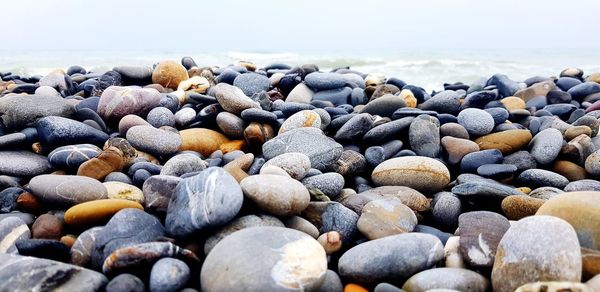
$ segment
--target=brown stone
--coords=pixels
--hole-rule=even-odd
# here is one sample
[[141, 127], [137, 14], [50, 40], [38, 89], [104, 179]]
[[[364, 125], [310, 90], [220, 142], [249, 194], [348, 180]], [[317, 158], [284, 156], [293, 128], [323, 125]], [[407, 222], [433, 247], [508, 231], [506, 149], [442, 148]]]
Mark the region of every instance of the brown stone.
[[143, 210], [143, 206], [138, 203], [133, 201], [120, 199], [105, 199], [103, 200], [98, 200], [81, 203], [69, 208], [64, 215], [64, 220], [66, 224], [80, 226], [87, 226], [101, 224], [105, 222], [113, 216], [114, 214], [123, 209], [130, 208], [135, 208]]
[[45, 209], [45, 208], [37, 197], [30, 193], [31, 192], [23, 191], [25, 192], [21, 193], [17, 199], [17, 205], [19, 209], [20, 210], [25, 212], [34, 214], [38, 214], [42, 213]]
[[248, 174], [243, 170], [238, 167], [232, 166], [230, 167], [224, 167], [225, 170], [236, 179], [236, 180], [239, 184], [244, 178], [248, 177]]
[[450, 181], [450, 173], [447, 167], [442, 163], [432, 158], [420, 156], [396, 157], [385, 161], [377, 166], [373, 171], [371, 177], [376, 186], [380, 186], [391, 185], [406, 186], [417, 190], [421, 192], [435, 193], [440, 191], [446, 187]]
[[581, 248], [582, 260], [582, 280], [586, 280], [590, 279], [596, 275], [600, 275], [600, 251], [592, 249], [585, 248]]
[[444, 148], [448, 154], [448, 162], [451, 164], [455, 164], [459, 163], [464, 156], [470, 153], [475, 152], [480, 150], [479, 146], [474, 142], [467, 139], [456, 138], [451, 136], [446, 136], [441, 139], [441, 143]]
[[567, 141], [571, 140], [580, 135], [586, 135], [591, 137], [592, 135], [592, 130], [590, 127], [583, 125], [579, 125], [581, 126], [574, 126], [570, 127], [565, 130], [564, 135]]
[[244, 132], [244, 137], [250, 150], [260, 150], [263, 144], [274, 137], [275, 135], [273, 128], [268, 124], [263, 124], [255, 122], [251, 122], [245, 129]]
[[386, 198], [368, 202], [362, 209], [361, 214], [357, 222], [357, 227], [359, 231], [369, 239], [373, 240], [402, 233], [411, 232], [417, 224], [417, 218], [413, 211], [396, 198]]
[[378, 98], [387, 94], [391, 94], [393, 95], [398, 92], [400, 92], [400, 89], [394, 85], [390, 84], [381, 84], [376, 86], [374, 91], [372, 95], [371, 96], [371, 100]]
[[73, 235], [69, 235], [71, 234], [63, 236], [60, 238], [60, 242], [64, 244], [68, 247], [72, 247], [75, 242], [77, 238]]
[[43, 214], [37, 218], [33, 224], [31, 229], [32, 233], [32, 237], [38, 239], [53, 239], [57, 240], [61, 238], [63, 234], [63, 221], [56, 217], [50, 214]]
[[182, 65], [175, 61], [167, 60], [159, 63], [154, 70], [152, 74], [152, 82], [163, 86], [169, 88], [173, 89], [177, 89], [180, 82], [188, 79], [189, 78], [187, 70]]
[[241, 169], [245, 171], [247, 171], [252, 164], [254, 160], [254, 155], [251, 153], [247, 153], [236, 158], [224, 166], [226, 168], [232, 167], [236, 167]]
[[472, 266], [486, 268], [492, 267], [495, 257], [497, 247], [503, 236], [510, 227], [509, 221], [501, 215], [496, 213], [485, 211], [473, 211], [475, 212], [462, 213], [459, 217], [460, 252], [464, 260]]
[[508, 111], [520, 109], [525, 109], [526, 107], [526, 103], [520, 98], [515, 96], [511, 96], [501, 99], [500, 101]]
[[521, 130], [518, 129], [514, 130], [509, 130], [501, 132], [489, 134], [478, 138], [474, 141], [479, 145], [480, 150], [496, 149], [500, 150], [504, 154], [512, 153], [526, 146], [530, 142], [532, 138], [532, 133], [528, 130]]
[[219, 148], [224, 154], [234, 151], [239, 150], [243, 151], [245, 149], [246, 145], [246, 144], [245, 140], [231, 140], [233, 141], [226, 142], [220, 145]]
[[585, 179], [588, 177], [586, 170], [582, 167], [570, 161], [562, 160], [558, 160], [554, 162], [552, 169], [553, 171], [566, 177], [570, 181], [575, 181]]
[[514, 95], [514, 96], [522, 98], [526, 102], [530, 100], [531, 98], [539, 96], [545, 96], [552, 90], [556, 88], [555, 84], [552, 80], [548, 80], [533, 84], [527, 88], [518, 90]]
[[222, 134], [216, 131], [208, 129], [202, 128], [191, 128], [179, 132], [182, 140], [182, 143], [179, 150], [182, 151], [186, 150], [190, 150], [198, 152], [207, 157], [212, 153], [217, 150], [219, 150], [220, 145], [229, 141], [229, 139]]
[[519, 220], [525, 217], [535, 215], [536, 211], [546, 202], [543, 199], [535, 198], [525, 195], [512, 195], [503, 199], [501, 205], [503, 211], [507, 218], [511, 220]]
[[77, 172], [77, 175], [90, 177], [99, 180], [103, 180], [109, 173], [114, 172], [118, 172], [122, 170], [126, 163], [126, 160], [123, 155], [122, 151], [115, 147], [109, 147], [101, 153], [96, 157], [89, 160], [80, 165]]
[[587, 76], [586, 81], [591, 82], [593, 82], [600, 83], [600, 72], [596, 72]]

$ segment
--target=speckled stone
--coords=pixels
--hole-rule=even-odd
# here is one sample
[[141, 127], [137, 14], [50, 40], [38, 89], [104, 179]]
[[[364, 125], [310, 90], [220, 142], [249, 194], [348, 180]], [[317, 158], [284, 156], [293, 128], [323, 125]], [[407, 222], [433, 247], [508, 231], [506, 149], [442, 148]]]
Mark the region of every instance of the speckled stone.
[[303, 178], [307, 173], [311, 167], [311, 163], [309, 157], [303, 153], [295, 152], [289, 152], [274, 157], [268, 160], [262, 167], [275, 166], [279, 167], [285, 171], [293, 178], [299, 180]]
[[437, 192], [444, 188], [450, 181], [450, 173], [446, 166], [434, 159], [427, 157], [414, 156], [410, 157], [399, 157], [384, 161], [373, 170], [372, 177], [375, 184], [380, 186], [387, 185], [393, 185], [406, 186], [424, 192]]
[[375, 200], [368, 203], [363, 207], [357, 225], [358, 230], [369, 239], [372, 240], [388, 236], [412, 231], [417, 223], [417, 218], [412, 210], [401, 202], [398, 198], [387, 198], [385, 199]]
[[244, 179], [240, 184], [245, 195], [259, 206], [263, 210], [271, 214], [282, 216], [297, 215], [306, 208], [310, 200], [310, 195], [306, 187], [299, 182], [290, 178], [278, 175], [254, 175]]
[[154, 128], [150, 126], [134, 126], [127, 131], [127, 139], [131, 144], [135, 148], [148, 153], [159, 156], [172, 154], [178, 151], [182, 144], [182, 139], [178, 134], [173, 132]]
[[95, 179], [81, 176], [63, 175], [40, 175], [35, 177], [29, 182], [29, 186], [33, 194], [40, 199], [45, 202], [62, 205], [71, 205], [83, 202], [107, 198], [108, 193], [104, 185]]
[[416, 274], [407, 280], [401, 288], [407, 291], [423, 292], [428, 291], [438, 291], [446, 289], [453, 291], [464, 291], [483, 292], [488, 291], [490, 284], [488, 280], [483, 276], [473, 271], [467, 269], [451, 268], [433, 268], [435, 269], [426, 270]]
[[46, 157], [27, 151], [0, 151], [0, 174], [11, 176], [34, 176], [46, 173], [52, 168]]
[[149, 287], [150, 291], [163, 292], [173, 292], [178, 291], [186, 285], [190, 277], [190, 270], [186, 263], [178, 259], [170, 258], [164, 258], [157, 261], [152, 267], [150, 274]]

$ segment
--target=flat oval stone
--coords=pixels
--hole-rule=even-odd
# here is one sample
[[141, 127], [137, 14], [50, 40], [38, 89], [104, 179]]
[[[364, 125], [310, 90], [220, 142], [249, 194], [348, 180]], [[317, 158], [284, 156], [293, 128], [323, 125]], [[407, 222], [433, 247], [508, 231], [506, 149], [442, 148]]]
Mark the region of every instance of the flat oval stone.
[[290, 152], [279, 155], [268, 160], [262, 167], [275, 166], [279, 167], [285, 171], [293, 178], [297, 180], [302, 179], [307, 173], [311, 167], [311, 163], [309, 157], [302, 153], [294, 152]]
[[94, 179], [82, 176], [64, 175], [40, 175], [30, 179], [29, 186], [33, 194], [45, 202], [61, 205], [72, 205], [84, 202], [102, 199], [106, 199], [108, 194], [104, 185], [98, 181]]
[[452, 192], [460, 197], [469, 198], [469, 197], [478, 198], [491, 198], [502, 199], [505, 197], [512, 195], [523, 195], [523, 193], [515, 189], [505, 185], [498, 183], [494, 182], [482, 181], [474, 181], [472, 182], [462, 183], [452, 188]]
[[565, 221], [559, 218], [551, 216], [536, 215], [521, 219], [511, 226], [499, 242], [491, 277], [494, 291], [513, 291], [524, 284], [541, 280], [550, 281], [573, 281], [577, 282], [581, 281], [582, 265], [580, 248], [575, 230]]
[[459, 218], [460, 252], [464, 260], [471, 266], [481, 268], [491, 268], [494, 262], [497, 247], [502, 237], [510, 227], [510, 223], [506, 218], [499, 214], [487, 211], [474, 211], [461, 214]]
[[31, 238], [31, 234], [30, 230], [27, 225], [24, 221], [17, 217], [8, 217], [0, 220], [0, 254], [14, 254], [18, 253], [15, 243], [20, 240], [27, 239]]
[[490, 133], [493, 129], [495, 124], [492, 116], [487, 112], [483, 110], [479, 109], [471, 108], [463, 110], [457, 115], [458, 123], [461, 124], [468, 131], [471, 136], [481, 136]]
[[346, 84], [346, 79], [341, 74], [333, 73], [329, 73], [316, 72], [307, 74], [304, 80], [307, 86], [316, 90], [325, 90], [334, 89], [342, 87]]
[[241, 181], [240, 185], [245, 195], [257, 204], [263, 210], [271, 214], [282, 216], [297, 215], [308, 206], [310, 199], [310, 194], [304, 185], [296, 180], [286, 177], [278, 175], [254, 175], [246, 178]]
[[432, 235], [419, 233], [404, 233], [365, 242], [354, 247], [345, 252], [340, 258], [338, 264], [338, 269], [341, 277], [353, 283], [366, 284], [372, 284], [387, 281], [392, 281], [399, 278], [407, 278], [419, 272], [430, 268], [443, 258], [444, 253], [442, 244], [438, 238]]
[[322, 123], [320, 115], [314, 110], [303, 110], [298, 112], [297, 112], [292, 115], [286, 119], [280, 127], [278, 135], [290, 130], [303, 127], [309, 127], [320, 128]]
[[385, 185], [393, 185], [406, 186], [424, 192], [436, 192], [442, 190], [450, 181], [450, 173], [446, 166], [434, 159], [428, 157], [416, 156], [410, 157], [400, 157], [387, 160], [377, 166], [373, 171], [371, 176], [375, 184], [380, 186]]
[[96, 200], [78, 204], [68, 209], [64, 215], [64, 220], [66, 224], [77, 226], [88, 226], [105, 222], [120, 210], [128, 208], [134, 208], [143, 210], [142, 205], [134, 201], [122, 199], [103, 199], [101, 200]]
[[224, 239], [215, 246], [205, 259], [200, 275], [200, 281], [203, 291], [247, 290], [252, 291], [286, 291], [309, 290], [319, 287], [325, 279], [327, 268], [327, 261], [324, 249], [317, 241], [305, 233], [291, 229], [279, 227], [257, 227], [244, 229], [234, 233]]
[[110, 86], [103, 91], [99, 101], [97, 111], [100, 116], [113, 123], [117, 123], [120, 119], [129, 114], [144, 116], [152, 109], [160, 105], [161, 94], [155, 88], [142, 88], [134, 86], [125, 87], [117, 86]]
[[229, 139], [222, 134], [216, 131], [208, 129], [202, 128], [193, 128], [189, 129], [183, 130], [179, 132], [182, 141], [179, 151], [192, 150], [201, 153], [205, 157], [210, 156], [214, 151], [219, 150], [220, 145], [229, 141]]
[[533, 197], [531, 195], [527, 196], [519, 195], [521, 196], [509, 196], [502, 200], [501, 206], [504, 213], [508, 219], [513, 220], [519, 220], [528, 216], [535, 215], [536, 211], [545, 203], [545, 200]]
[[563, 137], [562, 133], [558, 130], [553, 128], [549, 128], [539, 132], [539, 133], [534, 136], [529, 145], [530, 147], [530, 152], [537, 162], [541, 165], [546, 165], [552, 163], [556, 158], [560, 152], [563, 144]]
[[236, 114], [240, 114], [244, 110], [250, 108], [260, 108], [260, 105], [254, 101], [243, 92], [240, 88], [224, 83], [220, 83], [213, 87], [212, 87], [215, 96], [218, 102], [226, 111]]
[[366, 104], [360, 113], [368, 113], [372, 115], [378, 115], [384, 117], [392, 117], [393, 113], [398, 109], [400, 109], [406, 106], [406, 103], [402, 97], [391, 95], [385, 95], [375, 99]]
[[180, 291], [187, 283], [190, 277], [190, 270], [186, 263], [178, 259], [170, 258], [164, 258], [157, 261], [152, 267], [150, 274], [149, 287], [151, 291], [164, 291], [169, 292]]
[[75, 111], [74, 107], [65, 99], [59, 96], [47, 95], [25, 95], [10, 94], [3, 96], [0, 100], [0, 120], [5, 127], [9, 129], [18, 129], [33, 125], [39, 118], [50, 116], [70, 117]]
[[512, 153], [521, 149], [527, 145], [531, 141], [532, 137], [530, 130], [508, 130], [506, 131], [489, 134], [478, 138], [474, 141], [479, 145], [480, 150], [494, 149], [498, 149], [504, 154]]
[[[66, 291], [98, 291], [108, 283], [107, 279], [103, 274], [76, 266], [46, 259], [0, 253], [0, 290], [7, 291], [40, 291], [47, 290], [49, 286], [54, 289]], [[57, 275], [60, 275], [60, 281], [57, 281]]]
[[301, 182], [309, 189], [317, 189], [327, 196], [331, 199], [336, 199], [340, 193], [345, 183], [345, 179], [341, 174], [334, 172], [330, 172], [328, 173], [320, 174], [304, 178]]
[[535, 215], [548, 215], [557, 217], [566, 221], [574, 228], [581, 246], [593, 249], [600, 249], [600, 228], [598, 225], [600, 214], [599, 210], [600, 206], [600, 192], [568, 192], [555, 196], [542, 205]]
[[59, 147], [52, 151], [48, 156], [48, 160], [53, 167], [58, 168], [76, 169], [82, 164], [87, 161], [99, 155], [103, 151], [95, 145], [89, 144], [79, 144], [77, 145], [71, 145]]
[[392, 235], [409, 232], [413, 230], [417, 223], [417, 218], [413, 211], [398, 199], [392, 198], [376, 200], [367, 203], [362, 209], [361, 214], [358, 220], [357, 225], [358, 230], [369, 239], [372, 240]]
[[248, 96], [251, 96], [261, 91], [268, 91], [271, 85], [269, 78], [267, 76], [251, 72], [243, 74], [237, 76], [234, 80], [233, 85], [241, 89], [244, 94]]
[[323, 170], [335, 162], [341, 155], [343, 151], [343, 147], [332, 139], [323, 134], [320, 129], [308, 127], [290, 130], [264, 143], [262, 147], [263, 155], [267, 160], [284, 153], [295, 152], [299, 152], [308, 156], [311, 162], [311, 167]]
[[179, 237], [186, 237], [204, 229], [223, 225], [232, 219], [239, 211], [243, 202], [243, 195], [242, 190], [235, 179], [225, 169], [214, 167], [210, 167], [196, 175], [186, 178], [178, 184], [172, 196], [169, 204], [165, 221], [165, 225], [169, 234]]
[[52, 168], [46, 157], [27, 151], [0, 151], [0, 174], [11, 176], [34, 176], [48, 172]]
[[196, 155], [183, 153], [183, 154], [175, 155], [166, 162], [161, 169], [160, 173], [161, 175], [176, 176], [178, 177], [187, 173], [201, 171], [207, 168], [208, 163], [204, 161]]
[[182, 145], [182, 138], [176, 133], [148, 126], [142, 126], [135, 126], [129, 129], [127, 132], [126, 138], [131, 144], [135, 148], [148, 153], [159, 156], [174, 154]]
[[[235, 232], [246, 228], [255, 227], [275, 226], [276, 227], [286, 227], [277, 217], [261, 214], [256, 215], [248, 215], [240, 217], [232, 221], [217, 231], [208, 238], [207, 239], [204, 246], [204, 252], [208, 255], [213, 248], [224, 238]], [[318, 230], [317, 233], [318, 236]]]
[[522, 172], [517, 179], [521, 185], [528, 186], [532, 188], [543, 187], [549, 186], [558, 188], [562, 189], [569, 183], [568, 179], [561, 175], [551, 171], [540, 169], [529, 169]]
[[403, 290], [410, 291], [438, 291], [447, 289], [454, 291], [464, 291], [483, 292], [488, 291], [490, 284], [488, 280], [483, 276], [471, 270], [458, 268], [433, 268], [435, 269], [426, 270], [416, 274], [407, 280], [402, 287]]

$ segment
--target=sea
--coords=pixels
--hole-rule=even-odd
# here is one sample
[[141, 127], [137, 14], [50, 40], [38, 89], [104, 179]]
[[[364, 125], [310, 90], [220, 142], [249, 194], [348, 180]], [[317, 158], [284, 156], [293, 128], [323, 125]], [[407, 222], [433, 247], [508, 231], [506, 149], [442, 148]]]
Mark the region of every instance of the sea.
[[410, 84], [420, 86], [429, 91], [440, 91], [445, 83], [462, 82], [466, 84], [482, 81], [497, 73], [505, 74], [515, 81], [521, 81], [534, 76], [558, 76], [561, 70], [570, 67], [580, 68], [587, 74], [600, 71], [600, 49], [501, 49], [469, 50], [465, 49], [443, 50], [366, 50], [358, 51], [347, 50], [291, 51], [204, 51], [200, 49], [157, 50], [51, 51], [29, 50], [0, 50], [0, 72], [11, 72], [22, 75], [44, 75], [56, 69], [65, 69], [72, 65], [80, 65], [92, 72], [103, 72], [119, 65], [151, 65], [166, 59], [180, 60], [184, 56], [192, 56], [199, 66], [225, 66], [242, 61], [250, 61], [261, 67], [275, 62], [293, 65], [316, 64], [323, 71], [343, 67], [347, 67], [363, 72], [399, 78]]

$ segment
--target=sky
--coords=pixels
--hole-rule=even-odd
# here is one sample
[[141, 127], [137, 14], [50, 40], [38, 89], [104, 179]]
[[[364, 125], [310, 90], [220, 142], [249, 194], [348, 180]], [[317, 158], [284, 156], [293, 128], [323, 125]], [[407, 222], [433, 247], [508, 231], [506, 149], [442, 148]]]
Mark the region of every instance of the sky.
[[219, 50], [236, 51], [333, 51], [338, 50], [355, 51], [370, 50], [435, 49], [570, 48], [600, 48], [600, 38], [597, 31], [599, 18], [600, 0], [543, 1], [509, 0], [436, 0], [398, 1], [303, 0], [297, 1], [239, 0], [185, 1], [177, 0], [159, 1], [155, 0], [143, 1], [110, 0], [94, 1], [72, 0], [0, 0], [0, 18], [4, 26], [15, 29], [2, 29], [0, 50], [25, 51], [80, 50], [154, 50], [194, 48], [209, 51]]

